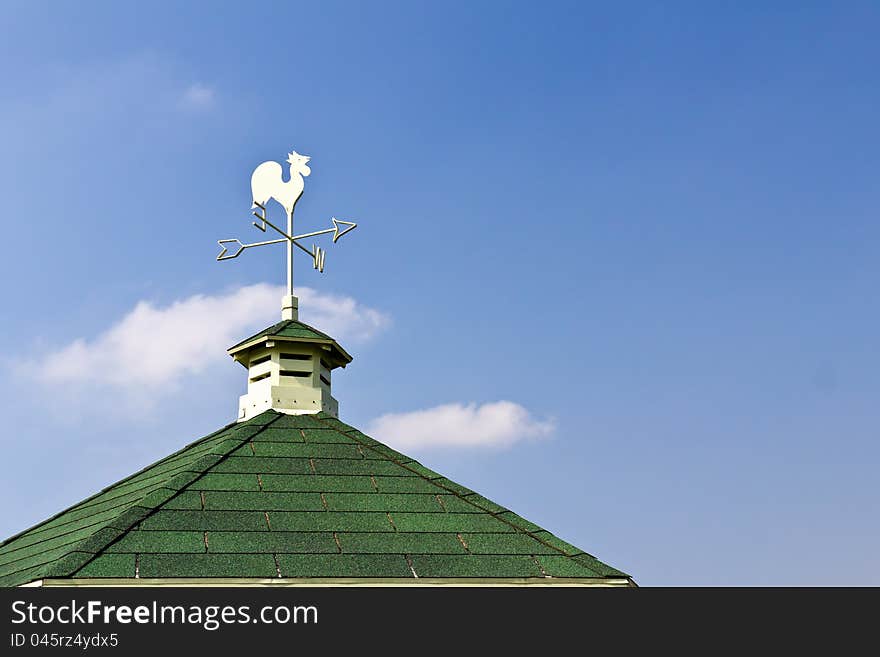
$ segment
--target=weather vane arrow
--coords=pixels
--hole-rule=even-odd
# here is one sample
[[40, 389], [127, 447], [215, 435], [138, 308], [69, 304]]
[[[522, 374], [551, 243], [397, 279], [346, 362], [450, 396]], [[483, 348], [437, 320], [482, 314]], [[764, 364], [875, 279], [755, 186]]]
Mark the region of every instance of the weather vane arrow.
[[[335, 243], [338, 239], [344, 235], [357, 227], [357, 223], [339, 220], [334, 217], [331, 219], [334, 225], [334, 233], [333, 242]], [[343, 224], [349, 227], [340, 232], [339, 229], [339, 224]]]
[[[332, 228], [297, 235], [293, 234], [293, 215], [296, 204], [302, 194], [304, 187], [303, 177], [307, 177], [312, 172], [306, 163], [311, 159], [294, 151], [289, 154], [287, 161], [290, 166], [290, 180], [285, 183], [282, 178], [282, 168], [280, 164], [270, 161], [260, 164], [253, 172], [251, 179], [253, 203], [252, 208], [258, 208], [252, 212], [259, 222], [251, 222], [253, 226], [262, 232], [270, 228], [282, 237], [251, 243], [243, 243], [236, 238], [218, 240], [221, 251], [217, 257], [218, 261], [236, 258], [249, 248], [281, 243], [287, 243], [288, 295], [293, 296], [293, 246], [297, 247], [308, 254], [312, 259], [314, 268], [323, 273], [326, 255], [326, 251], [315, 244], [309, 250], [298, 241], [331, 233], [333, 243], [357, 227], [356, 223], [331, 217]], [[272, 199], [276, 200], [285, 210], [287, 217], [287, 231], [283, 230], [271, 222], [267, 217], [267, 202]]]

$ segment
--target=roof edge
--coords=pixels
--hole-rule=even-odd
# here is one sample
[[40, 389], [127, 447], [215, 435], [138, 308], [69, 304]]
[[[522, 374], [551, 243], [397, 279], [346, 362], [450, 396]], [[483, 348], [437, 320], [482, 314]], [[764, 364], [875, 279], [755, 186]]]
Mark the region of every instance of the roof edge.
[[[348, 436], [364, 447], [381, 455], [453, 495], [521, 532], [549, 548], [556, 550], [560, 555], [571, 558], [583, 566], [603, 577], [632, 579], [629, 575], [601, 561], [594, 556], [560, 539], [550, 532], [526, 520], [510, 510], [492, 502], [478, 493], [470, 490], [427, 468], [411, 458], [389, 447], [334, 417], [321, 412], [314, 416], [319, 420]], [[551, 542], [536, 533], [543, 532], [556, 540]], [[559, 542], [576, 550], [569, 551], [560, 546]], [[437, 476], [429, 477], [428, 473]], [[405, 460], [397, 459], [402, 456]]]
[[[206, 469], [225, 459], [233, 451], [278, 420], [282, 415], [278, 414], [268, 422], [260, 425], [244, 423], [234, 423], [189, 444], [177, 452], [150, 465], [35, 526], [35, 528], [93, 499], [102, 493], [175, 456], [200, 443], [230, 429], [233, 435], [228, 438], [233, 444], [214, 452], [213, 450], [198, 458], [190, 465], [192, 469], [173, 474], [163, 485], [145, 493], [143, 497], [108, 521], [94, 525], [94, 530], [87, 537], [69, 544], [69, 549], [64, 555], [48, 563], [33, 567], [34, 573], [24, 583], [70, 577], [96, 558], [133, 527], [151, 515], [160, 507], [181, 493], [184, 489], [203, 476]], [[28, 532], [31, 528], [9, 538], [0, 545], [4, 545]], [[15, 573], [11, 573], [3, 579], [15, 579]]]
[[180, 449], [145, 467], [103, 488], [86, 498], [29, 527], [22, 530], [0, 542], [0, 548], [29, 532], [37, 529], [42, 526], [71, 511], [86, 504], [101, 495], [120, 485], [125, 483], [152, 468], [179, 455], [191, 447], [208, 440], [227, 430], [235, 428], [241, 424], [235, 421], [215, 431], [186, 445]]
[[182, 587], [328, 587], [344, 586], [367, 587], [406, 587], [443, 586], [468, 587], [636, 587], [635, 581], [628, 577], [575, 578], [565, 577], [500, 578], [471, 578], [463, 577], [441, 578], [346, 578], [126, 578], [45, 578], [20, 586], [35, 587]]
[[266, 335], [262, 335], [226, 349], [228, 355], [233, 357], [240, 352], [253, 348], [267, 341], [284, 342], [293, 342], [328, 345], [336, 349], [344, 362], [343, 367], [353, 361], [353, 357], [334, 339], [330, 338], [309, 338]]

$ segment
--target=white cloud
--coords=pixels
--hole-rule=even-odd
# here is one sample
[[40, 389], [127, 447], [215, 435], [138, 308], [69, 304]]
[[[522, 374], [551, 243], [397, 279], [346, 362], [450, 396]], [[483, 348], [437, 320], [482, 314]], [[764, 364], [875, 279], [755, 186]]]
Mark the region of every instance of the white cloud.
[[180, 104], [184, 109], [197, 110], [202, 110], [209, 109], [214, 106], [216, 99], [216, 94], [214, 89], [206, 85], [199, 83], [195, 83], [187, 88], [181, 97]]
[[[257, 283], [217, 295], [196, 295], [159, 307], [147, 301], [140, 301], [127, 315], [93, 339], [79, 339], [24, 366], [22, 372], [35, 372], [38, 380], [48, 384], [84, 384], [91, 388], [100, 385], [128, 389], [142, 395], [178, 381], [182, 376], [201, 373], [210, 365], [228, 360], [226, 348], [253, 333], [279, 320], [280, 300], [285, 288]], [[385, 314], [362, 305], [350, 297], [326, 295], [307, 288], [299, 288], [302, 321], [312, 320], [316, 327], [340, 340], [365, 341], [391, 322]]]
[[367, 433], [379, 440], [404, 451], [410, 448], [434, 448], [507, 447], [522, 440], [547, 436], [554, 430], [553, 420], [536, 420], [524, 406], [504, 400], [480, 405], [453, 403], [410, 412], [385, 414], [375, 419], [369, 424]]
[[[375, 309], [363, 306], [354, 299], [349, 297], [320, 293], [304, 286], [296, 290], [299, 300], [300, 319], [320, 330], [340, 340], [350, 340], [354, 342], [365, 342], [381, 331], [389, 327], [391, 322], [389, 316]], [[284, 288], [280, 287], [276, 290], [279, 300]]]

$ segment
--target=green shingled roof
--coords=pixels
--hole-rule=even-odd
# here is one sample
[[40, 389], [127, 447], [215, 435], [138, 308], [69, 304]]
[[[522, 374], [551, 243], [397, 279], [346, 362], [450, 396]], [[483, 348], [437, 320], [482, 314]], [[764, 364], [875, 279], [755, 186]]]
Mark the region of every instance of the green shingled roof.
[[294, 320], [284, 320], [243, 340], [229, 350], [233, 350], [240, 346], [257, 339], [264, 337], [275, 336], [324, 340], [333, 340], [333, 338], [304, 323]]
[[229, 348], [227, 352], [231, 354], [268, 338], [316, 343], [324, 343], [332, 346], [337, 351], [341, 361], [341, 364], [351, 362], [352, 358], [332, 337], [302, 322], [294, 320], [284, 320], [251, 336]]
[[291, 416], [270, 410], [248, 421], [223, 428], [42, 523], [0, 544], [0, 587], [53, 578], [353, 578], [405, 579], [424, 578], [477, 578], [490, 581], [517, 579], [632, 583], [626, 575], [502, 507], [428, 469], [327, 414]]

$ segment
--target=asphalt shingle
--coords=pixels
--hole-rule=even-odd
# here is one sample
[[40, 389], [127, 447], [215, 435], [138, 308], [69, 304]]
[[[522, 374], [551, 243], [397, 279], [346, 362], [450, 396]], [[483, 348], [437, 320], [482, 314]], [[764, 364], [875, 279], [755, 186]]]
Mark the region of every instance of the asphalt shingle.
[[542, 573], [533, 558], [529, 556], [507, 555], [412, 555], [411, 560], [416, 574], [420, 577], [442, 578], [447, 577], [478, 578], [518, 578], [541, 577]]
[[338, 533], [339, 542], [343, 553], [359, 553], [382, 554], [394, 553], [409, 554], [467, 554], [463, 546], [455, 533], [417, 533], [378, 532], [374, 533]]
[[[376, 493], [367, 495], [354, 493], [326, 493], [325, 498], [329, 511], [375, 511], [390, 512], [399, 511], [422, 512], [443, 512], [444, 508], [436, 495], [430, 493], [420, 494]], [[476, 512], [479, 510], [469, 505], [468, 509]]]
[[224, 532], [208, 532], [208, 553], [246, 553], [301, 554], [315, 554], [338, 553], [338, 548], [332, 532], [295, 532], [285, 531], [241, 532], [228, 531]]
[[404, 532], [455, 532], [506, 533], [515, 531], [513, 527], [487, 514], [457, 513], [446, 512], [430, 513], [395, 512], [391, 514], [398, 530]]
[[245, 576], [253, 578], [269, 578], [278, 577], [275, 561], [271, 554], [217, 554], [213, 553], [193, 554], [158, 554], [153, 553], [139, 555], [139, 577], [160, 578], [224, 578]]
[[191, 530], [195, 531], [220, 530], [259, 531], [266, 528], [266, 524], [264, 514], [257, 511], [232, 511], [226, 510], [220, 511], [208, 510], [204, 511], [159, 509], [140, 523], [140, 530], [159, 530], [178, 531]]
[[414, 577], [407, 564], [405, 556], [401, 554], [369, 554], [301, 555], [280, 554], [276, 556], [283, 577], [337, 578], [409, 578]]
[[153, 531], [135, 530], [129, 532], [120, 539], [106, 547], [104, 551], [108, 553], [205, 553], [204, 532], [187, 530], [181, 531], [170, 530], [166, 531]]
[[315, 531], [324, 532], [328, 531], [387, 532], [394, 529], [389, 520], [388, 513], [355, 511], [349, 512], [297, 512], [275, 511], [269, 513], [269, 522], [273, 531], [279, 530], [288, 531]]
[[248, 492], [206, 491], [205, 496], [205, 509], [210, 510], [247, 510], [270, 511], [324, 511], [324, 506], [319, 492]]

